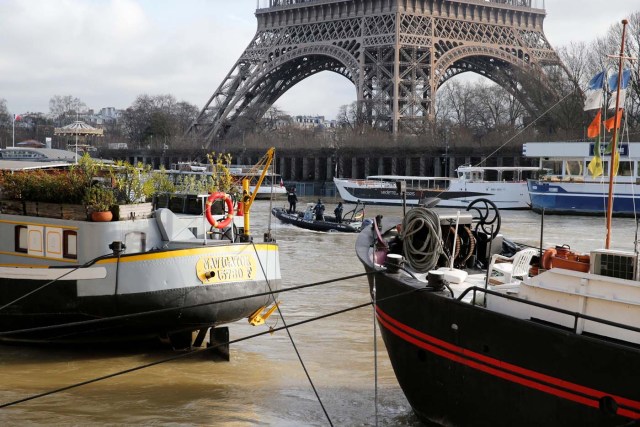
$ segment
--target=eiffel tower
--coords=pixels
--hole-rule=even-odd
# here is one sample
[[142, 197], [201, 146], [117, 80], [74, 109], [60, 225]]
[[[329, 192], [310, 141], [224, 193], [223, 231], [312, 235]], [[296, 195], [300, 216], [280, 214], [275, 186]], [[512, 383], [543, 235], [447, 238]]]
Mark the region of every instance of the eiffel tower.
[[304, 79], [322, 71], [332, 71], [347, 77], [356, 86], [359, 115], [369, 122], [393, 132], [417, 132], [433, 118], [437, 89], [452, 77], [469, 71], [483, 75], [509, 91], [533, 116], [539, 113], [554, 91], [545, 84], [545, 76], [563, 66], [543, 33], [544, 8], [544, 0], [267, 0], [256, 11], [258, 27], [254, 37], [219, 87], [211, 97], [189, 130], [209, 144], [232, 134], [234, 130], [256, 123], [285, 92]]

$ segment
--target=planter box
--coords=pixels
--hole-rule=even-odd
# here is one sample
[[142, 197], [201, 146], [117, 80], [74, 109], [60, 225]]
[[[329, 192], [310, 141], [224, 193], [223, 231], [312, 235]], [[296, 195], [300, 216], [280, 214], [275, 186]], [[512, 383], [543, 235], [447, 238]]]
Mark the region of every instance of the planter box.
[[5, 214], [18, 215], [24, 215], [24, 206], [23, 201], [19, 200], [0, 200], [0, 212]]
[[74, 204], [65, 204], [53, 203], [37, 202], [37, 215], [41, 217], [45, 217], [62, 219], [73, 220], [87, 220], [88, 213], [86, 208], [84, 205]]
[[24, 201], [14, 200], [2, 200], [0, 203], [0, 209], [2, 213], [18, 215], [23, 215], [43, 217], [63, 219], [74, 220], [87, 220], [87, 211], [84, 205], [72, 204]]
[[[202, 205], [201, 199], [196, 196], [198, 195], [184, 194], [173, 194], [169, 195], [158, 195], [155, 202], [156, 208], [169, 208], [172, 212], [177, 213], [200, 215], [202, 214]], [[222, 202], [219, 208], [223, 208]]]
[[132, 220], [145, 218], [149, 218], [153, 216], [153, 203], [137, 203], [139, 204], [118, 205], [113, 209], [114, 219], [122, 221], [125, 220]]
[[24, 201], [24, 214], [28, 216], [38, 216], [38, 206], [37, 202], [28, 201]]

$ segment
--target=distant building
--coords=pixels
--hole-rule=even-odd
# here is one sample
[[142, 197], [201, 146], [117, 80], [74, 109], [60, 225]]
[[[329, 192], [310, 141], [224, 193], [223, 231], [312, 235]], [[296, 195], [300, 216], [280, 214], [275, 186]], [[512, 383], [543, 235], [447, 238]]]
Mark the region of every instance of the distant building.
[[93, 110], [90, 110], [88, 114], [84, 115], [85, 120], [90, 123], [94, 125], [102, 125], [115, 124], [122, 115], [122, 110], [118, 110], [113, 107], [105, 107], [100, 109], [99, 113], [95, 114]]
[[338, 123], [334, 120], [326, 120], [324, 116], [294, 116], [294, 125], [295, 125], [301, 128], [309, 129], [318, 128], [325, 129], [336, 128]]
[[128, 149], [128, 144], [126, 143], [121, 142], [117, 143], [108, 143], [108, 149]]

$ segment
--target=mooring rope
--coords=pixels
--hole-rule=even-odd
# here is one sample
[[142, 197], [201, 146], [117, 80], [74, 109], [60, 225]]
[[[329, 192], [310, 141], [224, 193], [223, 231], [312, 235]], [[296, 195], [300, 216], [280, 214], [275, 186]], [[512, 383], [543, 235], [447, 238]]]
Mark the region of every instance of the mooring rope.
[[271, 295], [275, 293], [283, 293], [327, 284], [364, 276], [371, 274], [376, 274], [376, 272], [366, 272], [322, 281], [288, 288], [280, 289], [275, 292], [265, 292], [220, 300], [183, 306], [173, 307], [147, 311], [95, 319], [52, 325], [9, 331], [0, 331], [0, 337], [9, 335], [13, 335], [23, 333], [38, 332], [68, 327], [88, 325], [92, 324], [107, 323], [113, 321], [120, 320], [133, 319], [139, 317], [169, 312], [201, 307], [209, 305], [219, 304], [257, 297]]
[[[55, 394], [79, 387], [113, 378], [172, 361], [186, 358], [201, 354], [205, 352], [213, 351], [222, 345], [228, 345], [237, 343], [262, 336], [309, 323], [373, 305], [371, 301], [307, 319], [290, 324], [260, 332], [223, 343], [218, 343], [205, 348], [200, 348], [190, 352], [176, 355], [152, 362], [109, 374], [37, 394], [9, 402], [0, 404], [0, 409], [12, 406], [29, 401]], [[402, 293], [376, 300], [378, 302], [385, 301], [409, 295], [422, 290], [421, 288], [416, 288]], [[375, 275], [385, 270], [379, 270], [366, 273]]]
[[[46, 288], [52, 284], [58, 281], [81, 268], [85, 268], [95, 264], [98, 260], [112, 256], [112, 254], [106, 254], [91, 260], [84, 264], [78, 266], [39, 287], [19, 297], [0, 307], [0, 311], [1, 311], [22, 300]], [[49, 270], [54, 270], [53, 268]]]
[[293, 338], [287, 326], [287, 323], [282, 312], [273, 295], [273, 290], [271, 287], [268, 277], [256, 248], [256, 245], [252, 242], [254, 250], [267, 284], [271, 293], [279, 315], [294, 350], [312, 389], [330, 425], [333, 427], [333, 424], [329, 415], [316, 388], [309, 372]]

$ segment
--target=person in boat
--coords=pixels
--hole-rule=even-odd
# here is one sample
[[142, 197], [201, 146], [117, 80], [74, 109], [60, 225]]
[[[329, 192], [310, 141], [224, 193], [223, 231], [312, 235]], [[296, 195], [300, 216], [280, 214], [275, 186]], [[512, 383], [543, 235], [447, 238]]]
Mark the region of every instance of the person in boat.
[[343, 208], [342, 202], [339, 202], [335, 209], [334, 208], [334, 212], [337, 224], [342, 222], [342, 218]]
[[296, 191], [295, 187], [291, 187], [289, 192], [287, 196], [289, 204], [289, 208], [288, 212], [291, 213], [295, 213], [296, 211], [296, 205], [298, 200], [295, 191]]
[[321, 199], [318, 199], [318, 201], [313, 210], [315, 214], [315, 220], [322, 221], [324, 220], [324, 215], [325, 207], [322, 203]]

